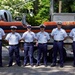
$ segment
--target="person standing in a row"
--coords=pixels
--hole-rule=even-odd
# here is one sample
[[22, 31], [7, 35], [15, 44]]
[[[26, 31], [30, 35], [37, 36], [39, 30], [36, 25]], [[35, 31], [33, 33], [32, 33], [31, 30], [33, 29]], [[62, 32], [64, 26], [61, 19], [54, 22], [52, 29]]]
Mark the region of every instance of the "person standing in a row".
[[33, 43], [36, 38], [35, 35], [35, 33], [31, 31], [31, 25], [28, 25], [27, 27], [27, 31], [23, 33], [22, 38], [23, 41], [24, 39], [24, 66], [28, 65], [27, 64], [27, 58], [29, 57], [31, 67], [32, 65], [33, 67], [33, 56], [34, 44]]
[[9, 44], [9, 63], [8, 67], [12, 66], [13, 60], [13, 54], [15, 51], [15, 56], [17, 65], [20, 66], [21, 66], [20, 58], [19, 51], [19, 42], [21, 39], [21, 38], [20, 34], [16, 32], [17, 27], [15, 26], [11, 26], [10, 29], [11, 27], [11, 32], [7, 34], [6, 39], [5, 37], [6, 42], [7, 40]]
[[54, 28], [51, 33], [51, 37], [52, 36], [54, 40], [53, 47], [53, 59], [51, 67], [52, 67], [56, 66], [57, 54], [57, 52], [59, 52], [60, 58], [60, 67], [63, 67], [64, 66], [63, 53], [63, 41], [66, 39], [67, 35], [66, 31], [65, 30], [60, 27], [62, 27], [62, 23], [60, 22], [57, 23], [57, 28]]
[[69, 35], [72, 40], [73, 40], [73, 44], [72, 45], [74, 58], [73, 67], [75, 67], [75, 28], [73, 28], [70, 33]]
[[5, 37], [5, 33], [3, 29], [1, 27], [0, 29], [0, 67], [3, 67], [2, 60], [2, 39], [6, 38]]
[[51, 40], [50, 39], [50, 37], [48, 33], [46, 32], [45, 31], [45, 26], [44, 25], [40, 25], [40, 32], [37, 33], [37, 41], [36, 45], [38, 46], [38, 55], [37, 62], [36, 66], [39, 66], [41, 58], [41, 53], [43, 53], [44, 59], [44, 65], [47, 66], [47, 41]]

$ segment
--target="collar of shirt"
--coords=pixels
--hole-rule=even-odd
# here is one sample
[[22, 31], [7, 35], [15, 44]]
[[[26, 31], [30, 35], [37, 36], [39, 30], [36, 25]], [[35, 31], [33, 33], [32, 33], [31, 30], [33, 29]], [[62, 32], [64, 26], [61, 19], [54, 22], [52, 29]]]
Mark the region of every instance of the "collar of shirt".
[[58, 29], [57, 27], [56, 30], [61, 31], [62, 29], [63, 28]]

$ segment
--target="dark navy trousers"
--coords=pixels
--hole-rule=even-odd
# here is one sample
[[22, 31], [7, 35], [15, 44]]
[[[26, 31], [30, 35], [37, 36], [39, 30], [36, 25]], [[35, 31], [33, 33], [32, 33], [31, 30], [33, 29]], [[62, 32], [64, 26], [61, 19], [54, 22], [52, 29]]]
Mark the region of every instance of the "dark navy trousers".
[[13, 61], [13, 55], [15, 52], [15, 56], [17, 65], [20, 65], [21, 64], [20, 59], [19, 49], [19, 45], [12, 45], [14, 46], [10, 45], [9, 48], [9, 65], [13, 66], [12, 65]]
[[2, 66], [2, 41], [0, 41], [0, 66]]
[[75, 64], [75, 40], [72, 45], [73, 50], [74, 60], [74, 66]]
[[33, 62], [33, 50], [34, 46], [33, 43], [24, 43], [24, 65], [28, 64], [27, 63], [27, 59], [29, 56], [30, 63], [32, 66]]
[[58, 41], [54, 41], [53, 46], [53, 63], [56, 64], [57, 56], [57, 52], [59, 52], [60, 58], [60, 65], [63, 65], [63, 41], [57, 42]]
[[47, 64], [47, 44], [46, 43], [44, 44], [40, 44], [39, 42], [38, 47], [38, 53], [37, 64], [39, 64], [41, 59], [41, 53], [43, 53], [44, 63], [44, 65]]

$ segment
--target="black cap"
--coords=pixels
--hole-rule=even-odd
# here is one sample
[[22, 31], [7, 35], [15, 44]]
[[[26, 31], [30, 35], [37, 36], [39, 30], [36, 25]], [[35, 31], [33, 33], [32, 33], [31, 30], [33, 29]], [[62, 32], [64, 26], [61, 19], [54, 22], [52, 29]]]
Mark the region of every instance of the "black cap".
[[12, 26], [9, 28], [13, 29], [17, 29], [17, 27], [16, 26]]
[[46, 27], [43, 23], [42, 25], [41, 23], [40, 28], [45, 28]]
[[27, 28], [31, 28], [31, 25], [27, 25]]

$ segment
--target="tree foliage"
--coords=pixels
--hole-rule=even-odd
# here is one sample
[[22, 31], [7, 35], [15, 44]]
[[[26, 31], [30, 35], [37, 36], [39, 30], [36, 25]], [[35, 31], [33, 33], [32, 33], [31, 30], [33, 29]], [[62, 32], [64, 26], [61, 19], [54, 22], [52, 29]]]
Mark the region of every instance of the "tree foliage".
[[58, 12], [58, 7], [59, 1], [62, 1], [62, 12], [67, 13], [74, 13], [75, 11], [75, 0], [54, 0], [54, 4], [55, 8], [54, 11], [57, 12]]
[[[0, 9], [1, 11], [3, 9], [11, 11], [11, 13], [13, 17], [13, 18], [17, 16], [22, 16], [23, 13], [26, 13], [27, 17], [27, 22], [32, 25], [38, 25], [44, 22], [44, 21], [48, 21], [49, 17], [50, 17], [49, 12], [50, 14], [50, 1], [52, 0], [0, 0], [0, 6], [1, 4]], [[60, 1], [62, 1], [62, 12], [73, 12], [74, 14], [75, 10], [75, 0], [62, 0]], [[54, 10], [56, 12], [58, 12], [58, 3], [60, 0], [56, 0], [54, 0], [54, 7], [55, 5]], [[30, 16], [31, 13], [32, 16]]]
[[[38, 2], [37, 5], [38, 3], [36, 10], [35, 8], [36, 12], [34, 12], [34, 16], [29, 18], [31, 18], [31, 19], [35, 18], [33, 21], [30, 22], [32, 22], [31, 25], [33, 22], [34, 21], [35, 24], [32, 25], [37, 25], [38, 25], [44, 22], [44, 21], [48, 21], [49, 17], [49, 13], [50, 5], [50, 1], [48, 0], [40, 0], [36, 2]], [[35, 7], [34, 5], [33, 9]], [[35, 2], [35, 4], [36, 4], [36, 3]]]

